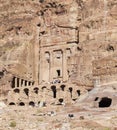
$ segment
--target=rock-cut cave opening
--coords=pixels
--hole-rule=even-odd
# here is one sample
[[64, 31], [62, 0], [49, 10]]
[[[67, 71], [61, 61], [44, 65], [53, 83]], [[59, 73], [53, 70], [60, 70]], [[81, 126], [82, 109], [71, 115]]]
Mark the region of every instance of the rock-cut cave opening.
[[104, 99], [103, 97], [99, 103], [99, 107], [101, 108], [106, 107], [110, 107], [111, 103], [112, 103], [112, 99], [107, 97], [104, 97]]
[[20, 102], [19, 105], [20, 106], [25, 106], [25, 103], [24, 102]]
[[24, 91], [27, 96], [29, 96], [29, 89], [27, 88], [25, 88]]
[[10, 102], [9, 105], [15, 105], [15, 103], [14, 102]]
[[57, 94], [56, 86], [51, 86], [51, 89], [53, 93], [53, 98], [56, 98], [56, 92]]
[[36, 104], [32, 101], [30, 101], [29, 103], [29, 107], [30, 106], [34, 107], [35, 105]]

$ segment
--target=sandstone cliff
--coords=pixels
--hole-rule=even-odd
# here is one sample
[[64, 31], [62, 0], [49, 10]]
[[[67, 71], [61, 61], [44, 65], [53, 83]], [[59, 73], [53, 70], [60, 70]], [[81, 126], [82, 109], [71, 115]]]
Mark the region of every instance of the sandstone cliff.
[[[0, 61], [1, 66], [6, 69], [11, 76], [10, 81], [14, 75], [19, 78], [35, 81], [36, 85], [38, 85], [44, 82], [49, 82], [50, 83], [57, 79], [63, 82], [71, 83], [76, 85], [82, 88], [89, 87], [94, 87], [97, 79], [100, 79], [100, 83], [104, 83], [116, 80], [117, 66], [116, 68], [117, 44], [117, 1], [115, 0], [68, 0], [64, 1], [60, 0], [47, 0], [49, 1], [41, 0], [34, 0], [30, 1], [22, 0], [23, 1], [9, 0], [7, 1], [1, 0], [0, 7]], [[9, 82], [9, 77], [6, 81]], [[1, 74], [3, 71], [1, 68]], [[105, 77], [109, 77], [106, 80]]]

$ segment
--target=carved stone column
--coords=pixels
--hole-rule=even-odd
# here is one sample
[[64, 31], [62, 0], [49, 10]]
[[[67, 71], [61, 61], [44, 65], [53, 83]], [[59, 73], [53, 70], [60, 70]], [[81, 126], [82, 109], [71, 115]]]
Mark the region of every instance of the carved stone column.
[[25, 86], [25, 80], [22, 81], [22, 86]]
[[43, 50], [40, 50], [40, 55], [39, 68], [39, 74], [38, 72], [39, 76], [39, 84], [42, 83], [43, 77], [43, 64], [44, 54]]
[[17, 83], [18, 78], [16, 76], [15, 79], [15, 87], [19, 86], [17, 85], [18, 81]]
[[67, 62], [66, 49], [62, 50], [63, 54], [63, 58], [62, 63], [63, 61], [62, 65], [63, 71], [63, 81], [67, 81], [68, 80], [67, 69]]
[[49, 79], [51, 83], [53, 80], [53, 71], [54, 59], [54, 55], [52, 50], [50, 53], [50, 66], [49, 70], [50, 68], [49, 73], [50, 71]]
[[20, 77], [19, 80], [19, 87], [23, 86], [21, 85], [22, 83]]

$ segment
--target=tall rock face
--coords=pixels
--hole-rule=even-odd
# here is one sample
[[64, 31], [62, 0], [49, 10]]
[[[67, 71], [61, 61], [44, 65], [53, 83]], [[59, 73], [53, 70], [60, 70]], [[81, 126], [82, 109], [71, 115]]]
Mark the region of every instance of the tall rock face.
[[[1, 74], [0, 82], [7, 81], [9, 85], [9, 83], [15, 83], [15, 78], [17, 77], [19, 83], [23, 84], [23, 80], [26, 80], [25, 85], [27, 85], [27, 81], [31, 82], [35, 82], [37, 86], [44, 83], [49, 84], [57, 82], [69, 83], [74, 84], [79, 88], [94, 87], [96, 81], [99, 80], [103, 83], [105, 83], [110, 79], [116, 80], [116, 72], [117, 42], [117, 1], [115, 0], [52, 0], [33, 0], [29, 1], [25, 0], [20, 1], [16, 0], [6, 0], [8, 1], [1, 0], [0, 7], [0, 66], [1, 66], [0, 70]], [[19, 78], [23, 79], [20, 83]], [[108, 76], [107, 80], [104, 79]], [[101, 65], [104, 63], [106, 65]]]
[[34, 66], [35, 65], [34, 52], [35, 44], [37, 43], [38, 45], [37, 35], [38, 37], [38, 31], [37, 24], [38, 22], [36, 12], [38, 12], [39, 8], [40, 8], [38, 3], [36, 2], [28, 2], [24, 0], [22, 1], [14, 1], [16, 0], [9, 1], [11, 0], [6, 1], [2, 0], [0, 4], [0, 49], [0, 63], [4, 65], [5, 68], [13, 74], [17, 75], [20, 77], [25, 77], [31, 79], [31, 80], [34, 79], [34, 71], [35, 73]]
[[[74, 78], [75, 79], [77, 83], [88, 85], [93, 85], [97, 77], [93, 76], [95, 75], [95, 73], [92, 68], [97, 66], [97, 64], [92, 64], [94, 60], [95, 61], [96, 59], [96, 63], [100, 64], [100, 66], [102, 69], [103, 67], [103, 65], [101, 65], [102, 62], [101, 61], [108, 59], [110, 64], [112, 64], [112, 66], [115, 66], [111, 60], [112, 57], [116, 57], [117, 53], [117, 1], [115, 0], [91, 0], [85, 1], [86, 0], [79, 1], [81, 0], [77, 1], [77, 2], [79, 6], [78, 13], [79, 13], [78, 18], [79, 33], [79, 37], [78, 52], [76, 57], [75, 55], [77, 62], [77, 73], [72, 75], [72, 82]], [[110, 73], [106, 73], [106, 72], [108, 69], [106, 67], [110, 65], [105, 61], [107, 64], [105, 68], [105, 73], [104, 72], [105, 77], [108, 75], [113, 75], [113, 72], [109, 74]], [[113, 69], [113, 67], [108, 67], [111, 69]], [[100, 76], [98, 75], [101, 80], [102, 80]], [[101, 72], [102, 71], [98, 70], [96, 71], [100, 71]], [[109, 81], [109, 79], [105, 81]], [[74, 58], [75, 57], [71, 58], [74, 59]], [[115, 80], [115, 78], [112, 79]], [[76, 77], [77, 74], [77, 79]]]

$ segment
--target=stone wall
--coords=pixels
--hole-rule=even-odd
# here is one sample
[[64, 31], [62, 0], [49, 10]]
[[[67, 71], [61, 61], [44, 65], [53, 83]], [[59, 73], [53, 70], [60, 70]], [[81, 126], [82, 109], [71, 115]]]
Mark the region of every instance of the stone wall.
[[[101, 58], [103, 61], [103, 58], [108, 57], [110, 64], [112, 64], [110, 56], [112, 56], [117, 53], [116, 48], [117, 50], [117, 44], [116, 46], [117, 39], [116, 35], [117, 31], [116, 25], [117, 19], [116, 9], [117, 5], [116, 1], [112, 1], [110, 0], [106, 1], [106, 0], [97, 1], [93, 1], [89, 0], [90, 1], [77, 1], [79, 5], [78, 13], [79, 13], [78, 17], [79, 37], [79, 43], [77, 47], [77, 51], [75, 56], [73, 56], [71, 61], [75, 59], [76, 59], [77, 63], [77, 67], [76, 71], [72, 76], [71, 81], [75, 82], [80, 85], [81, 84], [85, 84], [85, 86], [89, 85], [92, 86], [94, 85], [93, 78], [93, 61], [97, 60], [97, 62], [101, 65], [102, 62], [100, 62]], [[105, 76], [109, 74], [106, 74], [107, 71], [105, 71]], [[111, 67], [110, 65], [110, 69], [112, 69]], [[98, 74], [98, 69], [97, 72]], [[101, 72], [100, 70], [99, 73]]]
[[100, 78], [100, 84], [104, 84], [109, 83], [116, 82], [117, 78], [116, 79], [117, 75], [117, 66], [116, 68], [117, 64], [116, 55], [117, 54], [113, 55], [103, 58], [99, 60], [93, 61], [93, 77], [98, 77], [99, 80]]

